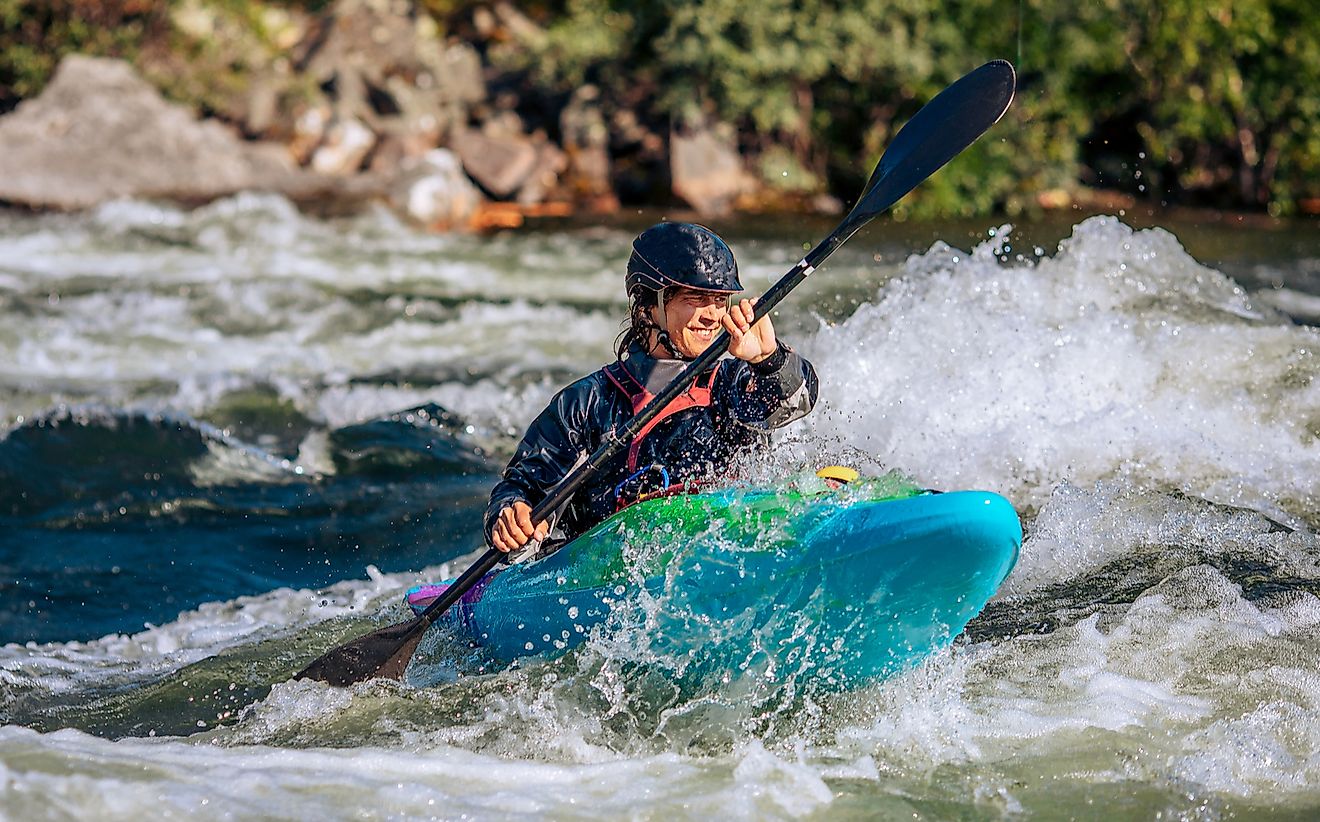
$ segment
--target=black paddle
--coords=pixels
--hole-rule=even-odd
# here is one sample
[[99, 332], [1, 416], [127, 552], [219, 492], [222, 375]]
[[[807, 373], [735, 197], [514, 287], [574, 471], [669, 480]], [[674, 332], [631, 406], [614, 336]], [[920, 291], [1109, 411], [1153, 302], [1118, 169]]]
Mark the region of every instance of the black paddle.
[[[881, 158], [856, 205], [833, 232], [802, 259], [756, 302], [755, 320], [764, 317], [831, 254], [865, 224], [891, 206], [981, 136], [1007, 111], [1015, 89], [1015, 71], [1007, 61], [997, 60], [985, 64], [956, 81], [923, 107], [899, 132]], [[426, 629], [505, 556], [491, 547], [418, 617], [374, 632], [330, 650], [295, 676], [342, 686], [378, 677], [401, 679]], [[571, 472], [530, 512], [532, 523], [539, 523], [559, 507], [626, 445], [636, 434], [699, 375], [727, 351], [730, 335], [723, 331], [708, 348], [620, 430], [612, 431], [589, 459]]]

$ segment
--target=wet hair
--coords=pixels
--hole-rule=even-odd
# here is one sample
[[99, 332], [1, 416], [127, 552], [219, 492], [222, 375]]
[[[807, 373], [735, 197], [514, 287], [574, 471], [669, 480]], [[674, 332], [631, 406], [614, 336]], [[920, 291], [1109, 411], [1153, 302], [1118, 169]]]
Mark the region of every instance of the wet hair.
[[[639, 284], [629, 290], [629, 315], [624, 321], [623, 328], [615, 342], [615, 352], [618, 359], [622, 360], [631, 346], [636, 343], [645, 348], [649, 331], [664, 331], [653, 319], [651, 311], [657, 304], [657, 292]], [[664, 294], [666, 302], [673, 294]]]

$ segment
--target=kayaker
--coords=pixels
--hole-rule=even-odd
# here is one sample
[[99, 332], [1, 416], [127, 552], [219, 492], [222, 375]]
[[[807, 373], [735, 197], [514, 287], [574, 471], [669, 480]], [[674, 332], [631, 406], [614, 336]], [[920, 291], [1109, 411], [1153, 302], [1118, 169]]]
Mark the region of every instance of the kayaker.
[[[617, 361], [563, 388], [529, 427], [490, 497], [484, 529], [490, 545], [507, 553], [544, 540], [544, 548], [562, 545], [627, 505], [650, 496], [689, 490], [726, 472], [735, 457], [768, 444], [769, 432], [803, 416], [813, 408], [819, 387], [813, 366], [777, 338], [769, 316], [752, 325], [754, 301], [730, 299], [742, 290], [736, 260], [728, 245], [710, 229], [695, 224], [667, 222], [649, 228], [634, 240], [625, 280], [631, 310], [616, 345]], [[599, 446], [605, 433], [617, 429], [712, 343], [722, 327], [730, 333], [729, 355], [700, 376], [630, 443], [629, 449], [579, 491], [549, 520], [533, 526], [530, 510], [571, 469]]]

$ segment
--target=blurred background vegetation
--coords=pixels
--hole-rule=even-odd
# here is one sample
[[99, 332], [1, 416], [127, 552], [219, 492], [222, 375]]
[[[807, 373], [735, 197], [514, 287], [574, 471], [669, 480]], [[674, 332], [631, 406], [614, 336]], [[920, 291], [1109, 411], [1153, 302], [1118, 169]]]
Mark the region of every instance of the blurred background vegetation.
[[[459, 0], [379, 1], [434, 20], [440, 35], [476, 46], [491, 86], [517, 96], [520, 115], [556, 136], [557, 113], [577, 88], [595, 86], [606, 114], [625, 112], [658, 134], [712, 121], [732, 126], [747, 164], [790, 193], [854, 195], [894, 130], [947, 83], [989, 58], [1008, 57], [1020, 72], [1019, 96], [1004, 125], [903, 203], [897, 216], [968, 216], [997, 212], [1014, 214], [1075, 203], [1105, 191], [1142, 203], [1265, 211], [1273, 215], [1320, 211], [1320, 25], [1314, 0], [1129, 0], [1063, 3], [1047, 0], [699, 0], [543, 0], [516, 4], [516, 16], [527, 25], [482, 25], [493, 3]], [[254, 64], [282, 58], [282, 20], [326, 12], [333, 0], [0, 0], [0, 112], [39, 92], [62, 56], [72, 52], [138, 59], [148, 53], [173, 55], [175, 64], [205, 68], [153, 77], [169, 95], [223, 118], [226, 95], [240, 93]], [[225, 24], [227, 36], [179, 24], [201, 6]]]

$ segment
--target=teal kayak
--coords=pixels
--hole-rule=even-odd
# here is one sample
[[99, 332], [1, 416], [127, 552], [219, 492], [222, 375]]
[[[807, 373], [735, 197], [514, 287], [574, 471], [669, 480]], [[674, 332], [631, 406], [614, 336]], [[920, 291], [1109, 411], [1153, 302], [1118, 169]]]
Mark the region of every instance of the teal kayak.
[[[546, 558], [496, 569], [469, 592], [441, 620], [495, 663], [509, 663], [522, 657], [563, 653], [594, 636], [624, 638], [630, 648], [659, 659], [765, 673], [806, 670], [816, 681], [839, 686], [875, 680], [912, 665], [954, 639], [994, 594], [1017, 560], [1023, 534], [1016, 512], [1005, 498], [986, 492], [929, 493], [889, 474], [831, 490], [817, 480], [777, 489], [731, 489], [651, 500], [628, 507]], [[420, 586], [409, 592], [409, 605], [421, 609], [443, 591], [443, 585]]]

